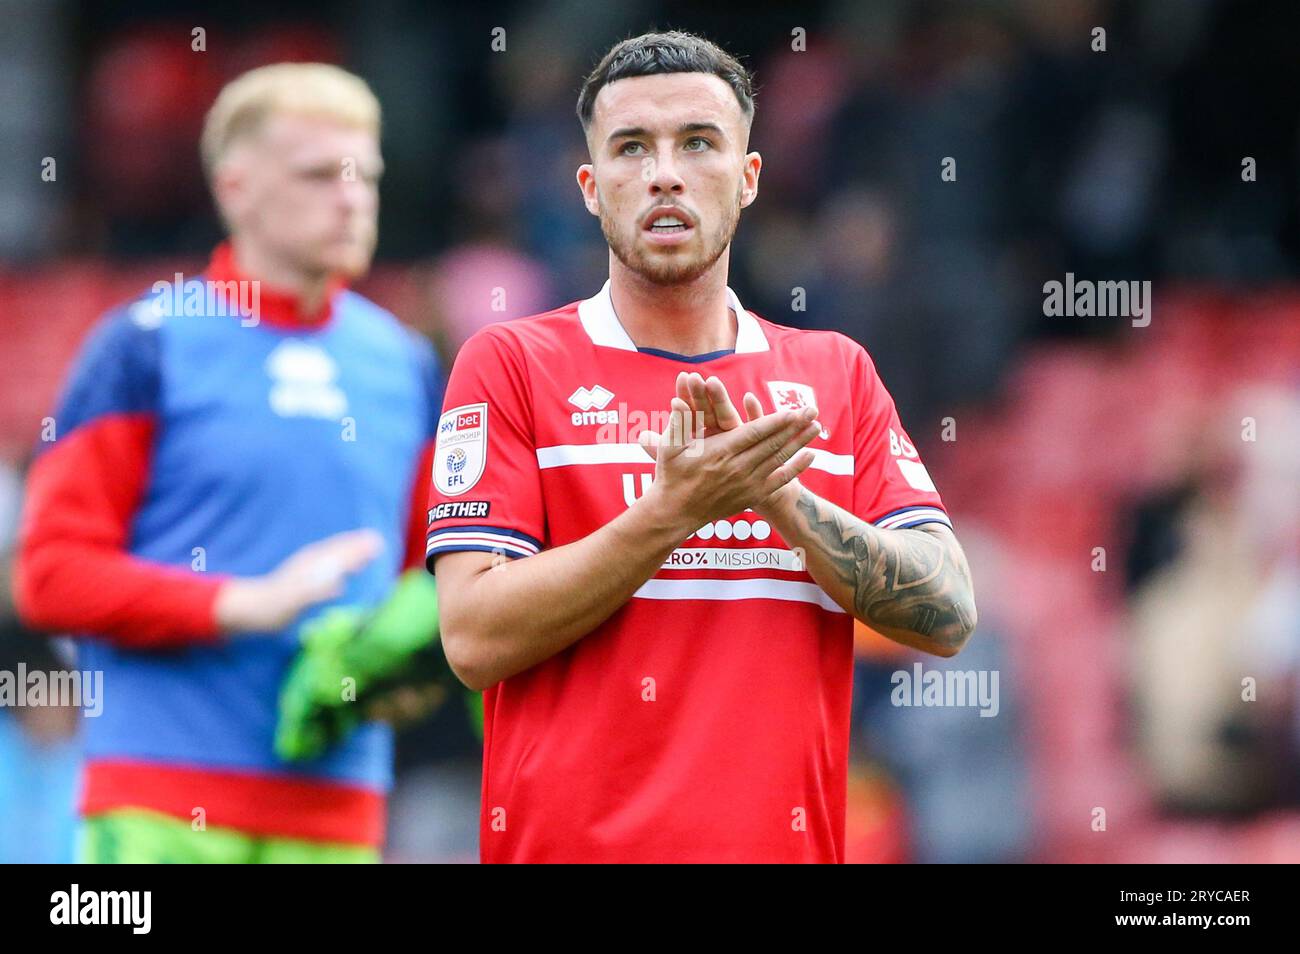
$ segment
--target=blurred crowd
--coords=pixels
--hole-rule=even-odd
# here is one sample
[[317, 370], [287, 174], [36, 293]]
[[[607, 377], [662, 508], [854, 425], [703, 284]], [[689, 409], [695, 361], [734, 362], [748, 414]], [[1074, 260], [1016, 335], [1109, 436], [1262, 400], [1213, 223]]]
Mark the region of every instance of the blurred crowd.
[[[0, 112], [0, 301], [22, 301], [32, 282], [86, 261], [114, 274], [73, 303], [46, 295], [66, 316], [0, 314], [0, 341], [88, 328], [103, 289], [186, 261], [197, 269], [219, 237], [195, 147], [202, 116], [222, 82], [252, 66], [285, 59], [338, 61], [371, 81], [385, 108], [380, 264], [362, 289], [431, 337], [448, 357], [482, 324], [544, 310], [594, 293], [605, 279], [607, 246], [579, 200], [573, 172], [587, 156], [573, 107], [581, 76], [613, 40], [657, 26], [697, 30], [743, 56], [759, 83], [752, 146], [765, 156], [758, 202], [742, 216], [729, 281], [749, 309], [782, 324], [838, 330], [866, 344], [950, 507], [974, 569], [982, 623], [967, 652], [934, 668], [999, 670], [1002, 700], [996, 719], [965, 709], [901, 709], [890, 702], [890, 675], [915, 657], [862, 633], [849, 828], [855, 860], [1143, 860], [1096, 836], [1091, 809], [1111, 805], [1134, 843], [1188, 858], [1212, 850], [1243, 860], [1274, 857], [1295, 839], [1300, 792], [1300, 480], [1300, 299], [1287, 287], [1300, 273], [1300, 68], [1300, 7], [1282, 2], [1043, 0], [928, 2], [857, 0], [707, 9], [681, 2], [550, 0], [472, 6], [399, 0], [262, 4], [7, 2], [0, 43], [6, 102]], [[462, 716], [449, 710], [402, 736], [388, 852], [395, 861], [475, 858], [478, 753]], [[67, 856], [75, 762], [75, 717], [0, 711], [0, 860]], [[1107, 318], [1044, 318], [1042, 284], [1066, 276], [1156, 282], [1153, 328]], [[35, 390], [45, 407], [75, 339], [40, 353], [45, 367], [5, 367], [14, 405]], [[61, 651], [20, 632], [4, 595], [0, 664], [59, 665]], [[24, 458], [0, 461], [0, 554], [13, 539]], [[39, 417], [8, 415], [0, 446], [17, 449], [35, 439]], [[1243, 680], [1254, 678], [1258, 704], [1243, 704]], [[1090, 564], [1099, 545], [1112, 561], [1102, 573]]]

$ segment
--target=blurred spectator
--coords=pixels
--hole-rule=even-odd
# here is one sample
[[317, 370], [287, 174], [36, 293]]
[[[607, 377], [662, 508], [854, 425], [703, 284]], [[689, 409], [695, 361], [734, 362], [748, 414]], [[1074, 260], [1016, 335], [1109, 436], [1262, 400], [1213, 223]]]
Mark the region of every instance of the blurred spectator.
[[[1178, 550], [1163, 566], [1147, 571], [1132, 602], [1139, 743], [1159, 798], [1167, 809], [1231, 814], [1256, 811], [1293, 798], [1294, 768], [1299, 751], [1292, 721], [1300, 646], [1300, 587], [1295, 587], [1300, 529], [1300, 401], [1285, 393], [1257, 391], [1236, 395], [1224, 411], [1209, 420], [1206, 441], [1188, 457], [1189, 487], [1171, 521]], [[1241, 421], [1247, 409], [1259, 430], [1248, 440]]]
[[[75, 708], [64, 706], [0, 706], [0, 864], [72, 862], [75, 827], [74, 800], [79, 755], [75, 737], [79, 715]], [[57, 673], [66, 667], [41, 637], [24, 629], [16, 618], [11, 600], [10, 569], [21, 491], [20, 479], [12, 467], [0, 460], [0, 672], [17, 683], [20, 664], [23, 672]]]

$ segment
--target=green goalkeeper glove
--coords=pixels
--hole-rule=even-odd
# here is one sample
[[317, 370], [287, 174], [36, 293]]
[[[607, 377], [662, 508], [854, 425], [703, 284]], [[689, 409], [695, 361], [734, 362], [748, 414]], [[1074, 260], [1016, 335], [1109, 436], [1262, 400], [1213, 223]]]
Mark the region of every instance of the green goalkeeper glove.
[[[466, 691], [450, 670], [439, 642], [436, 582], [422, 568], [405, 573], [387, 600], [371, 612], [354, 607], [334, 607], [305, 624], [300, 633], [301, 646], [281, 689], [274, 749], [281, 759], [293, 761], [317, 758], [376, 712], [405, 708], [409, 713], [412, 698], [430, 700], [443, 698], [448, 691]], [[470, 694], [467, 705], [478, 697]]]

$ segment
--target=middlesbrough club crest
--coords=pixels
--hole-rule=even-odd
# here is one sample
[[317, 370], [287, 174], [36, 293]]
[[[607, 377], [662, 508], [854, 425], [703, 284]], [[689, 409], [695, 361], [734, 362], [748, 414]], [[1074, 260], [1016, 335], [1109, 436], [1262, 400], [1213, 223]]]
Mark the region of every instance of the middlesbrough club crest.
[[[812, 388], [807, 385], [793, 382], [781, 381], [769, 381], [767, 384], [775, 410], [789, 409], [797, 411], [809, 406], [818, 406]], [[823, 424], [820, 433], [820, 437], [826, 440], [829, 436], [829, 432]], [[826, 410], [819, 407], [819, 411]]]

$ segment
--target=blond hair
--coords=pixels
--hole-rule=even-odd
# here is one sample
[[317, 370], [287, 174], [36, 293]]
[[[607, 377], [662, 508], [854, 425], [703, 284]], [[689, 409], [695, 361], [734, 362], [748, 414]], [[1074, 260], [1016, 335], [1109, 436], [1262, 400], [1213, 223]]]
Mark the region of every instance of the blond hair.
[[270, 115], [284, 113], [324, 118], [379, 133], [381, 114], [379, 102], [364, 80], [334, 65], [319, 63], [279, 63], [253, 69], [234, 79], [223, 88], [206, 116], [200, 146], [204, 169], [209, 179], [231, 145], [238, 140], [257, 133]]

